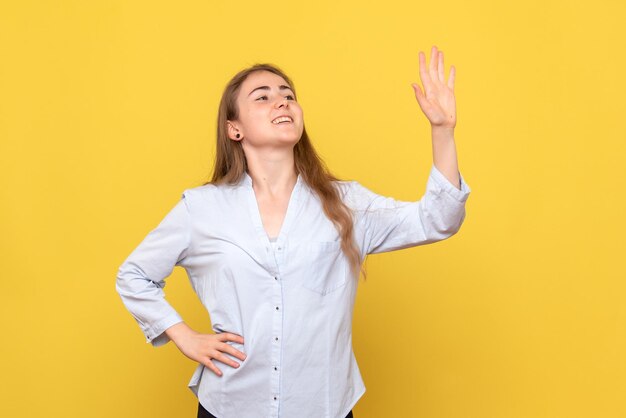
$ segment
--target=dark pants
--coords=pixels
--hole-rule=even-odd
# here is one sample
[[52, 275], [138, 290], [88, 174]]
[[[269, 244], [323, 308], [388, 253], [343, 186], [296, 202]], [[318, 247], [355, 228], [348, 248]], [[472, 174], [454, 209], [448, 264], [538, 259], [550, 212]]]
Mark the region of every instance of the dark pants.
[[[198, 411], [197, 418], [217, 418], [209, 412], [199, 403], [198, 404]], [[346, 417], [347, 418], [353, 418], [353, 414], [351, 410]]]

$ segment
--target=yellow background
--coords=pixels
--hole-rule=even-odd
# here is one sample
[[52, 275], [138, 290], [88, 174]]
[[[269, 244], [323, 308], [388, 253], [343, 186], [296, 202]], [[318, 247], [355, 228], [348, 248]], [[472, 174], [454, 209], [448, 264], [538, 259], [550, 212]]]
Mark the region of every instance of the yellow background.
[[[624, 1], [487, 1], [405, 2], [319, 1], [315, 3], [240, 1], [5, 1], [0, 6], [0, 172], [2, 281], [0, 367], [0, 417], [193, 417], [198, 402], [186, 386], [196, 365], [170, 343], [156, 350], [147, 343], [114, 289], [117, 267], [180, 198], [181, 191], [207, 181], [212, 168], [218, 100], [227, 80], [240, 69], [257, 62], [276, 63], [293, 78], [313, 143], [337, 175], [358, 181], [381, 194], [414, 201], [422, 196], [432, 160], [429, 124], [418, 106], [410, 83], [418, 81], [418, 52], [436, 44], [457, 69], [456, 88], [458, 119], [456, 138], [460, 170], [472, 190], [460, 234], [437, 244], [369, 257], [369, 278], [359, 286], [353, 327], [354, 349], [368, 390], [354, 409], [355, 417], [502, 418], [626, 417], [626, 290], [623, 260], [626, 228], [624, 102], [624, 22], [626, 17]], [[165, 288], [169, 301], [195, 330], [210, 332], [209, 319], [190, 287], [183, 269], [177, 268]]]

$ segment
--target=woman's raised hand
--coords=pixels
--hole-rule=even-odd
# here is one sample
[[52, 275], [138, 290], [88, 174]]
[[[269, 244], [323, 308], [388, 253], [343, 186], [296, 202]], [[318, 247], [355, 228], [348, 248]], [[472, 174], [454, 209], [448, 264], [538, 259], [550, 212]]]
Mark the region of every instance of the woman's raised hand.
[[193, 360], [204, 365], [219, 376], [222, 376], [222, 372], [213, 362], [214, 359], [230, 366], [237, 368], [239, 364], [224, 354], [227, 353], [243, 361], [247, 355], [225, 342], [231, 341], [243, 344], [243, 337], [234, 333], [224, 332], [213, 334], [201, 334], [188, 327], [183, 321], [169, 328], [165, 331], [170, 338], [184, 355]]
[[447, 82], [445, 81], [443, 52], [437, 50], [436, 45], [431, 48], [431, 56], [429, 66], [426, 66], [425, 54], [421, 51], [419, 53], [419, 60], [420, 76], [424, 89], [423, 93], [417, 83], [412, 83], [419, 106], [430, 122], [433, 127], [454, 128], [456, 124], [456, 109], [454, 93], [455, 67], [451, 66]]

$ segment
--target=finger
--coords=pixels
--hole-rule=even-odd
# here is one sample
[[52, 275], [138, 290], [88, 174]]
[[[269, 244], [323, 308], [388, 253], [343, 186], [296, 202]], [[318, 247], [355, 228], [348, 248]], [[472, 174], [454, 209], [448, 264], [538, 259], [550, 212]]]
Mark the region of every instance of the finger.
[[213, 358], [227, 365], [237, 368], [241, 365], [225, 355], [221, 353], [217, 353]]
[[434, 45], [431, 49], [431, 53], [429, 67], [429, 74], [432, 80], [436, 80], [437, 78], [437, 64], [438, 60], [437, 55], [437, 49]]
[[426, 64], [425, 55], [421, 50], [419, 53], [419, 67], [420, 77], [425, 91], [429, 88], [431, 81], [430, 77], [428, 73]]
[[246, 359], [247, 355], [239, 350], [238, 350], [230, 345], [226, 344], [226, 348], [225, 346], [222, 351], [226, 353], [230, 354], [239, 359], [243, 361], [244, 360]]
[[216, 347], [216, 348], [219, 352], [228, 353], [234, 355], [234, 356], [243, 360], [247, 357], [247, 355], [226, 342], [225, 342]]
[[451, 66], [448, 80], [447, 84], [450, 89], [454, 90], [455, 74], [455, 67], [453, 66]]
[[416, 84], [412, 84], [413, 87], [415, 92], [416, 98], [420, 107], [424, 109], [427, 104], [427, 101], [425, 96], [418, 85]]
[[220, 338], [220, 341], [231, 341], [238, 342], [243, 344], [243, 337], [239, 335], [233, 333], [227, 332], [223, 332], [219, 334]]
[[244, 340], [243, 337], [237, 334], [232, 333], [228, 333], [228, 337], [230, 341], [238, 342], [239, 343], [243, 344]]
[[220, 369], [215, 366], [211, 360], [212, 359], [209, 359], [204, 363], [203, 364], [217, 375], [222, 377], [222, 373]]
[[439, 50], [438, 57], [438, 78], [440, 82], [445, 83], [444, 65], [444, 61], [443, 52]]

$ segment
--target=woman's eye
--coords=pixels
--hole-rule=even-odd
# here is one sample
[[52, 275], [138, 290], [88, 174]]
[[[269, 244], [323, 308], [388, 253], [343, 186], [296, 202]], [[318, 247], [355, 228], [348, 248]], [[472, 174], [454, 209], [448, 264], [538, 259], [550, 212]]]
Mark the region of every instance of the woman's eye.
[[[263, 99], [267, 99], [267, 96], [263, 95], [265, 96], [261, 96], [256, 99], [257, 100]], [[286, 97], [290, 98], [290, 100], [295, 100], [294, 96], [292, 95], [287, 95]]]

